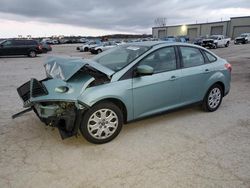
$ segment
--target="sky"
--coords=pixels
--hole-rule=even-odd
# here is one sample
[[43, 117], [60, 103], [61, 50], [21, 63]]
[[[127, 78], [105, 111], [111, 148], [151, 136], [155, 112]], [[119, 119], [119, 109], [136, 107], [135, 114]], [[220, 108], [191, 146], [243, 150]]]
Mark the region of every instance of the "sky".
[[48, 37], [52, 35], [98, 36], [102, 35], [123, 33], [134, 34], [151, 34], [153, 26], [156, 26], [154, 20], [157, 18], [166, 18], [166, 25], [172, 25], [200, 23], [224, 20], [228, 20], [232, 17], [245, 16], [250, 16], [250, 0], [208, 0], [204, 1], [200, 0], [128, 0], [69, 0], [43, 0], [39, 1], [31, 0], [0, 0], [0, 38], [17, 37], [20, 35], [25, 36], [30, 35], [33, 37]]

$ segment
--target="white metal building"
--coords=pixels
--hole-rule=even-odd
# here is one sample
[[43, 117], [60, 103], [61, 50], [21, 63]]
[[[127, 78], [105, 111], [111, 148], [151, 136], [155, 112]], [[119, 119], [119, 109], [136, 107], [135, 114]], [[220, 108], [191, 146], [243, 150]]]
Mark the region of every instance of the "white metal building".
[[183, 25], [170, 26], [158, 27], [153, 27], [152, 30], [152, 34], [154, 38], [163, 38], [167, 36], [176, 36], [185, 35], [189, 36], [190, 40], [191, 40], [200, 36], [202, 36], [220, 34], [234, 38], [238, 36], [242, 33], [250, 33], [250, 16], [245, 16], [247, 17], [232, 17], [229, 21], [225, 21], [206, 23], [193, 24]]

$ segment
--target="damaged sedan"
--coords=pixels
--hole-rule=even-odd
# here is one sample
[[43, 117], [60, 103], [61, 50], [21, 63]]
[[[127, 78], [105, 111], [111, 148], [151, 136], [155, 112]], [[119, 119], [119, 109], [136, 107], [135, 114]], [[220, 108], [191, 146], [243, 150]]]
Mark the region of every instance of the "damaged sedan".
[[15, 118], [29, 111], [34, 111], [41, 121], [47, 125], [58, 128], [62, 138], [78, 135], [79, 130], [85, 138], [92, 143], [100, 144], [108, 142], [115, 138], [121, 130], [124, 123], [137, 119], [194, 103], [198, 103], [202, 104], [203, 109], [211, 112], [217, 110], [221, 103], [223, 97], [229, 92], [231, 75], [231, 65], [211, 52], [203, 48], [194, 45], [179, 43], [170, 43], [155, 41], [153, 42], [144, 42], [121, 45], [104, 52], [88, 60], [79, 58], [73, 58], [51, 57], [44, 65], [47, 77], [39, 81], [34, 78], [20, 86], [17, 90], [24, 103], [25, 110], [13, 116]]

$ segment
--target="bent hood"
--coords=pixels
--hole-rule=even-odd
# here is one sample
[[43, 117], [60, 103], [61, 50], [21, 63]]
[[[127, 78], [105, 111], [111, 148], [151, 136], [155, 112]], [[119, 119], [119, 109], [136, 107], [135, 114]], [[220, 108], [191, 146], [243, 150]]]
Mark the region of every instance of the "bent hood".
[[114, 71], [94, 61], [80, 58], [64, 57], [49, 57], [47, 61], [44, 64], [45, 70], [48, 77], [50, 77], [60, 79], [64, 81], [66, 81], [68, 80], [74, 75], [82, 68], [86, 65], [88, 65], [101, 72], [106, 75], [109, 79], [115, 72]]

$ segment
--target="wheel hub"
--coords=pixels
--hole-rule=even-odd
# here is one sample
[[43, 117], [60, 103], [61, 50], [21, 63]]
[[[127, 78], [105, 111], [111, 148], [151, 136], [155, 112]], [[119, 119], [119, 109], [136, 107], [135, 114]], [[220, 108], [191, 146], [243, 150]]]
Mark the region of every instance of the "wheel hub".
[[113, 135], [118, 126], [118, 118], [115, 112], [109, 109], [100, 109], [92, 114], [89, 119], [87, 126], [90, 135], [97, 139], [105, 139]]

